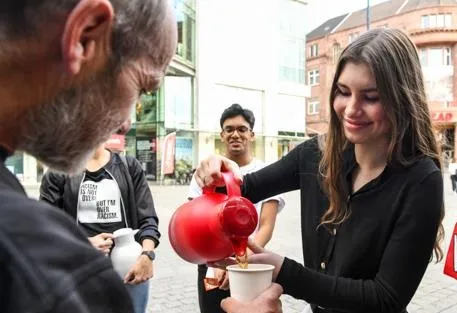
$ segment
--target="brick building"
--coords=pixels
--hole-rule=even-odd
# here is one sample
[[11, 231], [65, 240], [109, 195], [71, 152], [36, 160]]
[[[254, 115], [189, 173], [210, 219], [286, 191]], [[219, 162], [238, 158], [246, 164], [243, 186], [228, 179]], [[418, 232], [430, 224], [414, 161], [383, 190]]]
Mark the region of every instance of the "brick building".
[[[457, 0], [392, 0], [370, 7], [370, 28], [388, 27], [401, 29], [408, 33], [418, 48], [425, 80], [428, 99], [433, 121], [437, 129], [437, 135], [440, 140], [448, 158], [457, 157], [457, 12]], [[307, 84], [311, 89], [311, 95], [307, 102], [307, 115], [306, 119], [307, 131], [309, 135], [317, 134], [326, 131], [329, 112], [329, 104], [328, 95], [337, 60], [343, 48], [367, 29], [367, 10], [363, 9], [329, 19], [307, 35], [306, 66]]]

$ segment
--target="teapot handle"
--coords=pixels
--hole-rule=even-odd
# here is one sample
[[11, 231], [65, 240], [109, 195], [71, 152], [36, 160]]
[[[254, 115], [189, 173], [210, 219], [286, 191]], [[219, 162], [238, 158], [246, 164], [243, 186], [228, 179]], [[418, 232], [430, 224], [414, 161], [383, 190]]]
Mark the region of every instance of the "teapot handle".
[[[241, 196], [241, 192], [239, 184], [235, 178], [234, 174], [230, 171], [231, 172], [221, 172], [227, 191], [227, 194], [229, 197], [234, 196]], [[202, 188], [203, 194], [207, 195], [216, 193], [216, 188], [215, 186], [209, 187], [206, 186]]]

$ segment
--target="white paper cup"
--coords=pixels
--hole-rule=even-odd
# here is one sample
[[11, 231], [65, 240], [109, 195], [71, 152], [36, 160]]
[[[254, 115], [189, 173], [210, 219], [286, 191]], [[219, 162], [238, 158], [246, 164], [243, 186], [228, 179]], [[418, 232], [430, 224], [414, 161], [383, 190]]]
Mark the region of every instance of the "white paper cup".
[[232, 297], [241, 302], [248, 302], [253, 300], [272, 284], [272, 278], [274, 267], [273, 265], [265, 264], [249, 264], [247, 269], [240, 268], [239, 265], [231, 265], [227, 266], [228, 276], [229, 274], [230, 291], [231, 297]]

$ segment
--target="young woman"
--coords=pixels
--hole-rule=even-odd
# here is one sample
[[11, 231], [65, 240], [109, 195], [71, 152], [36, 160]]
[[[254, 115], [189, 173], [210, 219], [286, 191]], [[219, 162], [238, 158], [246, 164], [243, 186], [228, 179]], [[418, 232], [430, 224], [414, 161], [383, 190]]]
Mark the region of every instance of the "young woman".
[[[285, 293], [304, 300], [311, 304], [313, 312], [381, 312], [404, 313], [421, 280], [433, 253], [439, 261], [443, 257], [439, 244], [443, 234], [441, 222], [444, 215], [443, 198], [443, 184], [439, 153], [432, 128], [419, 58], [414, 44], [403, 31], [392, 29], [376, 29], [365, 33], [349, 45], [340, 56], [330, 93], [330, 121], [327, 135], [304, 142], [279, 161], [257, 172], [243, 176], [243, 195], [254, 202], [273, 195], [297, 189], [301, 189], [302, 242], [304, 265], [282, 256], [251, 246], [256, 253], [249, 260], [255, 263], [269, 263], [275, 265], [274, 280], [282, 286]], [[214, 156], [200, 163], [195, 176], [199, 185], [221, 185], [220, 169], [238, 172], [237, 165], [222, 157]], [[238, 312], [232, 301], [230, 312]]]

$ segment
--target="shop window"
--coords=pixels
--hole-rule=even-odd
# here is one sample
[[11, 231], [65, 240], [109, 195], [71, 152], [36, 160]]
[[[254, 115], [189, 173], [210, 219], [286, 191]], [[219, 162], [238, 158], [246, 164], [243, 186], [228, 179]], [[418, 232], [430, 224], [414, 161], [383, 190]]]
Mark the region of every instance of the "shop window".
[[318, 54], [318, 44], [316, 43], [317, 44], [312, 44], [310, 47], [310, 54], [309, 52], [310, 57], [316, 57]]
[[313, 86], [318, 85], [320, 81], [320, 77], [319, 70], [312, 70], [308, 72], [308, 81], [309, 85]]
[[176, 53], [178, 55], [191, 63], [195, 63], [195, 39], [196, 33], [195, 10], [195, 6], [194, 1], [174, 0], [175, 14], [177, 22], [178, 37], [178, 41]]
[[448, 13], [439, 13], [441, 14], [437, 14], [425, 15], [421, 16], [421, 28], [444, 28], [442, 27], [450, 28], [452, 25], [452, 14]]
[[349, 34], [349, 43], [352, 43], [358, 36], [359, 38], [359, 32], [357, 32]]
[[319, 113], [319, 102], [317, 101], [310, 101], [308, 104], [308, 109], [307, 111], [308, 115], [315, 115]]

